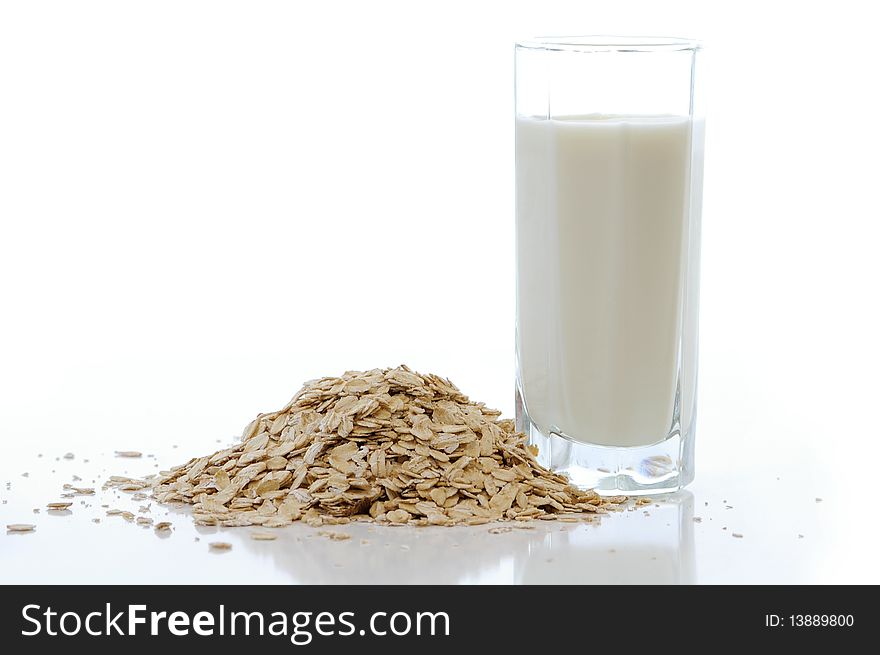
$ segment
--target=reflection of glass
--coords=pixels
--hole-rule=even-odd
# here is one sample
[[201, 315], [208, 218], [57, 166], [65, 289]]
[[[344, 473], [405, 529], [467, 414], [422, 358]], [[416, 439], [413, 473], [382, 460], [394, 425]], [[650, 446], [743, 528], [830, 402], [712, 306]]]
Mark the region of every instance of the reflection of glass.
[[532, 529], [516, 529], [495, 535], [489, 529], [510, 524], [452, 528], [402, 528], [374, 527], [361, 523], [326, 528], [351, 535], [348, 541], [329, 541], [317, 529], [301, 526], [276, 531], [277, 541], [242, 540], [242, 546], [272, 560], [280, 579], [306, 584], [481, 584], [540, 583], [561, 584], [634, 583], [686, 584], [695, 582], [693, 519], [693, 496], [685, 491], [665, 498], [658, 508], [652, 503], [629, 512], [606, 516], [592, 525], [537, 521], [527, 525]]
[[515, 563], [515, 582], [525, 584], [533, 583], [550, 584], [694, 584], [696, 576], [693, 516], [693, 495], [684, 491], [667, 497], [659, 507], [652, 503], [620, 516], [609, 517], [594, 529], [590, 526], [551, 532], [543, 541], [533, 544], [527, 556], [517, 559]]

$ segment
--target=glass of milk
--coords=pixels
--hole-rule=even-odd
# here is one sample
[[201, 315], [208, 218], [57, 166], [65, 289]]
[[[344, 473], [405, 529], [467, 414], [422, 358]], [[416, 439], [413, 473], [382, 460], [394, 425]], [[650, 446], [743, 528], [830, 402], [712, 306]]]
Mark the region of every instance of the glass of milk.
[[688, 39], [645, 37], [562, 37], [523, 42], [516, 45], [516, 235], [517, 239], [516, 382], [517, 425], [539, 448], [540, 463], [570, 476], [574, 483], [609, 493], [653, 493], [677, 490], [693, 480], [703, 143], [702, 102], [697, 88], [700, 45]]

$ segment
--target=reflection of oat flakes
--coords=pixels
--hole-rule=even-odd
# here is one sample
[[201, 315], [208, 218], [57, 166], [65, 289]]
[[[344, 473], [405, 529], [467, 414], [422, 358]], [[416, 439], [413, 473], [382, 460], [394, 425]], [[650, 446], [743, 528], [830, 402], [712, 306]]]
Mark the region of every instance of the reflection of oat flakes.
[[277, 539], [277, 535], [270, 532], [255, 532], [250, 535], [253, 540], [264, 541], [269, 541]]

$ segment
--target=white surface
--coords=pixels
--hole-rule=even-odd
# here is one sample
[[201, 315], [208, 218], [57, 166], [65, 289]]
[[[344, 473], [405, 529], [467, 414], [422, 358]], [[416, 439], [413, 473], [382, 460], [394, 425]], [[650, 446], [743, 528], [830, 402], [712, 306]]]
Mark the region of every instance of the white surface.
[[[879, 343], [876, 164], [880, 103], [872, 69], [876, 56], [874, 25], [855, 2], [812, 4], [747, 2], [723, 13], [712, 3], [459, 2], [395, 3], [3, 2], [0, 9], [0, 473], [0, 522], [37, 522], [35, 535], [0, 536], [0, 582], [213, 581], [216, 557], [227, 558], [222, 581], [369, 579], [462, 581], [573, 580], [589, 574], [617, 580], [692, 577], [699, 582], [880, 582], [874, 549], [880, 534], [873, 503], [880, 438], [876, 409]], [[609, 517], [598, 529], [568, 526], [548, 534], [383, 533], [370, 548], [292, 533], [284, 542], [251, 542], [242, 532], [222, 537], [236, 546], [226, 555], [211, 555], [182, 517], [167, 540], [109, 517], [96, 526], [81, 506], [70, 516], [32, 515], [31, 509], [55, 498], [72, 473], [91, 479], [81, 457], [112, 473], [120, 462], [99, 456], [124, 447], [154, 453], [164, 466], [208, 451], [238, 432], [255, 413], [280, 406], [311, 376], [400, 363], [449, 376], [471, 396], [513, 413], [513, 40], [540, 33], [693, 34], [710, 44], [704, 221], [699, 411], [694, 507], [704, 521], [673, 545], [662, 511]], [[78, 459], [53, 461], [70, 450]]]
[[[136, 461], [92, 453], [86, 447], [72, 461], [46, 456], [27, 462], [28, 477], [12, 480], [12, 488], [1, 494], [10, 501], [0, 509], [0, 521], [34, 523], [38, 530], [29, 534], [8, 534], [2, 539], [3, 565], [0, 583], [400, 583], [404, 584], [499, 583], [641, 583], [863, 581], [857, 570], [841, 570], [833, 560], [841, 501], [833, 496], [819, 502], [799, 491], [799, 480], [756, 479], [748, 492], [730, 484], [723, 495], [698, 484], [693, 490], [661, 498], [654, 504], [603, 517], [595, 524], [536, 522], [502, 535], [488, 532], [494, 525], [457, 528], [388, 527], [359, 524], [313, 528], [303, 525], [273, 530], [261, 528], [223, 529], [195, 527], [185, 508], [166, 508], [114, 490], [75, 498], [69, 512], [47, 511], [45, 504], [61, 500], [62, 485], [78, 472], [77, 486], [101, 485], [101, 477], [126, 471], [141, 474], [155, 470], [153, 456]], [[174, 525], [172, 533], [161, 533], [106, 514], [107, 509], [120, 509]], [[232, 551], [219, 553], [208, 548], [212, 540], [233, 543]], [[255, 541], [252, 532], [272, 532], [276, 541]], [[327, 539], [326, 531], [350, 534], [348, 542]], [[756, 493], [761, 486], [772, 499], [766, 509]], [[221, 447], [215, 443], [202, 443], [204, 452]]]

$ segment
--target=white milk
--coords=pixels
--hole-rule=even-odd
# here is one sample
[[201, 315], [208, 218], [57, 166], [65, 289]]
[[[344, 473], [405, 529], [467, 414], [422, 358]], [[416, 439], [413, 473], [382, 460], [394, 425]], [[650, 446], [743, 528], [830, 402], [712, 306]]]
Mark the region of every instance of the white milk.
[[530, 419], [544, 435], [554, 432], [581, 442], [613, 446], [650, 445], [667, 437], [672, 426], [679, 365], [690, 168], [691, 122], [688, 117], [591, 115], [549, 120], [519, 117], [516, 124], [517, 212], [517, 343], [520, 390]]

